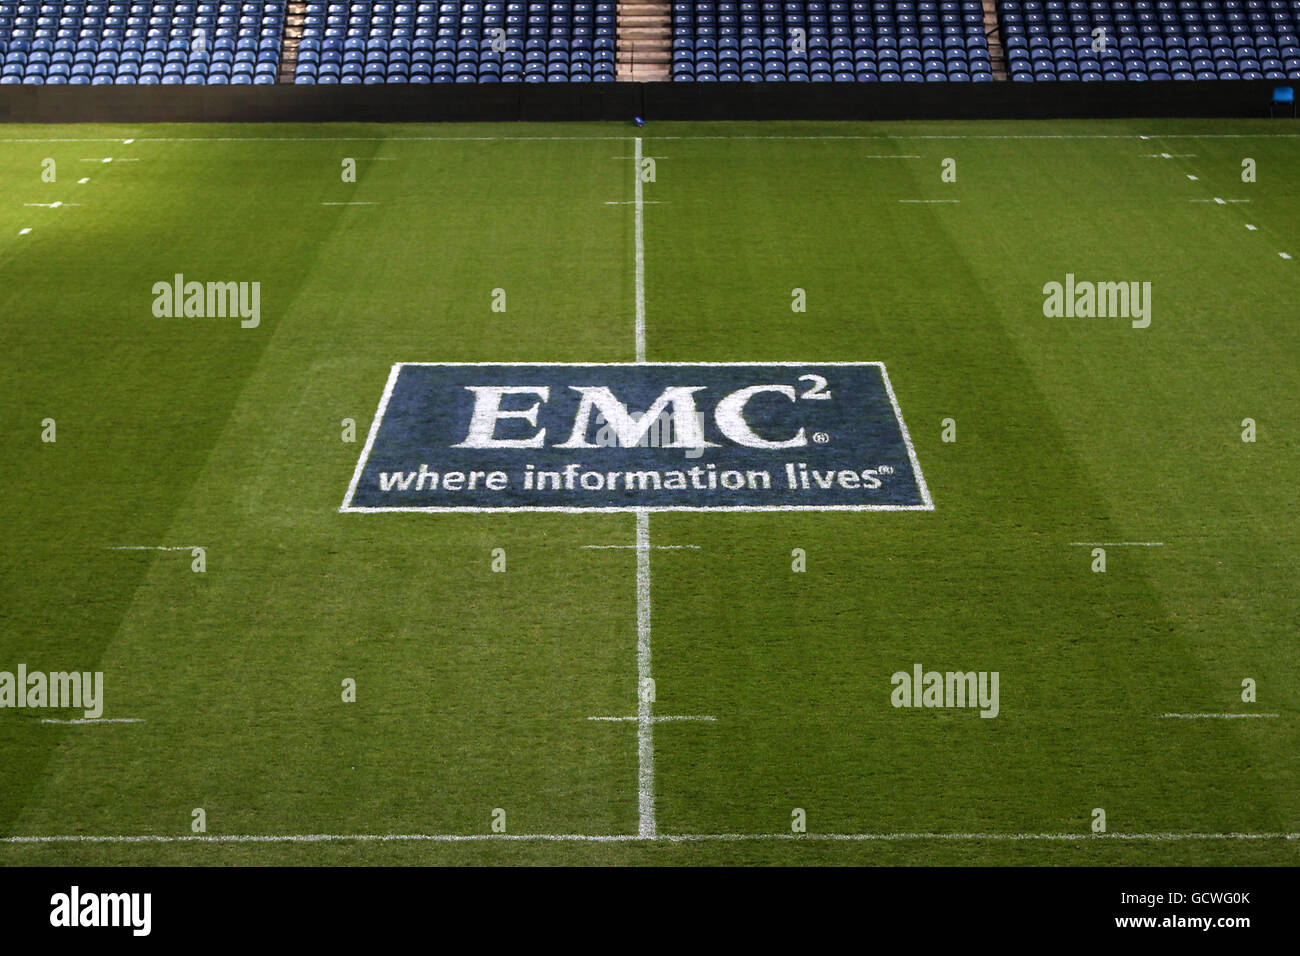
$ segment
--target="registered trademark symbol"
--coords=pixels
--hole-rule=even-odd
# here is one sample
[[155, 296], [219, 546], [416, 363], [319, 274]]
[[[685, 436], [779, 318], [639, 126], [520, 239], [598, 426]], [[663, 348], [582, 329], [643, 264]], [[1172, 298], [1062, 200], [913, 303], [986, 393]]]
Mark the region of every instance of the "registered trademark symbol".
[[894, 473], [893, 467], [888, 465], [881, 465], [877, 470], [879, 474], [890, 475]]
[[812, 435], [814, 443], [821, 444], [828, 443], [830, 439], [828, 434], [824, 432], [817, 432]]

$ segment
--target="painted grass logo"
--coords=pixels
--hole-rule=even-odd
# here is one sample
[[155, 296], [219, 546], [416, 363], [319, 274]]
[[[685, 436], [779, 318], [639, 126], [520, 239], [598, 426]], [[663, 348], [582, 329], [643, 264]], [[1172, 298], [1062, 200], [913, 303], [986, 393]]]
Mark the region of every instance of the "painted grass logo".
[[256, 328], [260, 323], [260, 282], [215, 282], [185, 281], [183, 274], [175, 274], [171, 281], [159, 281], [151, 287], [154, 298], [152, 309], [155, 318], [216, 318], [239, 317], [242, 328]]
[[999, 696], [1000, 672], [953, 672], [923, 671], [922, 663], [914, 663], [912, 672], [900, 671], [893, 674], [890, 682], [895, 687], [891, 695], [892, 707], [900, 708], [980, 708], [980, 718], [997, 718], [1000, 709]]
[[1150, 325], [1152, 303], [1151, 282], [1076, 281], [1073, 273], [1066, 275], [1064, 284], [1052, 280], [1044, 285], [1042, 291], [1044, 296], [1043, 315], [1050, 318], [1129, 318], [1133, 328], [1145, 329]]
[[[653, 510], [928, 510], [934, 509], [884, 367], [878, 363], [760, 363], [512, 364], [398, 363], [393, 368], [341, 509], [345, 512], [552, 510], [586, 512]], [[704, 459], [686, 466], [681, 456]]]
[[19, 663], [16, 672], [0, 671], [0, 709], [7, 708], [83, 708], [85, 718], [96, 719], [102, 715], [104, 702], [103, 672], [29, 672], [25, 664]]
[[68, 893], [57, 893], [51, 896], [50, 926], [61, 928], [95, 927], [100, 928], [126, 927], [132, 929], [132, 935], [139, 937], [148, 936], [151, 931], [151, 893], [82, 893], [78, 885], [73, 885]]

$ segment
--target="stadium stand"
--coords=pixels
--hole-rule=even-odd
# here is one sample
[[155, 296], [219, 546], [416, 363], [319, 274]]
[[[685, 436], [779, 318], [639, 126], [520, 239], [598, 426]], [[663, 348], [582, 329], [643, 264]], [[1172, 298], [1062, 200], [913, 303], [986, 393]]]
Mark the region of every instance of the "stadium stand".
[[607, 82], [619, 79], [694, 81], [989, 81], [1007, 74], [1014, 81], [1300, 79], [1300, 0], [997, 0], [969, 0], [674, 0], [547, 0], [412, 2], [305, 2], [301, 0], [123, 3], [84, 1], [55, 4], [0, 0], [0, 84], [315, 84], [495, 82]]
[[294, 76], [295, 83], [595, 82], [614, 81], [616, 74], [616, 5], [612, 0], [568, 2], [390, 2], [308, 3]]
[[91, 2], [40, 4], [0, 0], [0, 84], [169, 84], [274, 84], [281, 40], [285, 0], [211, 2], [123, 3]]
[[1000, 0], [1000, 26], [1011, 80], [1032, 81], [1300, 79], [1300, 43], [1297, 39], [1300, 0], [1117, 0], [1110, 2], [1075, 0]]
[[673, 4], [673, 52], [672, 79], [676, 81], [992, 81], [982, 4], [976, 0], [733, 0], [679, 2]]

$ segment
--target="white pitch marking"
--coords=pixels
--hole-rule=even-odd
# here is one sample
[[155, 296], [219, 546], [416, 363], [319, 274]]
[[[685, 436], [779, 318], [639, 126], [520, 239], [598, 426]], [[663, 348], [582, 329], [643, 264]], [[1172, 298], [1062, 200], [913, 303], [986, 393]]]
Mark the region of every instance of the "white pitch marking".
[[[645, 362], [646, 356], [645, 333], [645, 291], [643, 191], [641, 175], [642, 157], [642, 137], [636, 137], [634, 149], [635, 257], [635, 353], [637, 362]], [[638, 512], [638, 535], [640, 532], [642, 512]], [[648, 524], [648, 515], [644, 519]]]
[[86, 184], [90, 181], [88, 177], [79, 180], [77, 184]]
[[373, 201], [348, 201], [344, 202], [322, 202], [321, 205], [328, 206], [339, 206], [376, 205], [380, 203]]
[[[1130, 139], [1149, 140], [1149, 136], [1133, 134], [930, 134], [816, 135], [656, 135], [661, 140], [761, 140], [859, 141], [872, 140], [1126, 140]], [[214, 142], [285, 142], [524, 142], [534, 141], [555, 142], [581, 142], [626, 141], [626, 136], [513, 136], [371, 137], [365, 136], [321, 137], [170, 137], [144, 138], [141, 142], [163, 143]], [[1197, 134], [1161, 134], [1164, 139], [1300, 139], [1300, 133]], [[0, 138], [0, 143], [121, 143], [117, 138]]]
[[85, 718], [64, 720], [45, 718], [39, 721], [44, 724], [71, 725], [100, 724], [128, 724], [143, 723], [144, 719], [134, 718]]
[[1245, 224], [1245, 228], [1250, 231], [1257, 231], [1257, 226], [1250, 224]]
[[1130, 546], [1136, 546], [1157, 547], [1164, 546], [1164, 542], [1071, 542], [1069, 546], [1107, 547]]
[[899, 832], [895, 833], [765, 833], [657, 834], [649, 836], [626, 834], [519, 834], [497, 833], [455, 834], [368, 834], [232, 835], [203, 834], [151, 835], [65, 835], [0, 837], [0, 844], [104, 843], [110, 844], [229, 843], [414, 842], [454, 843], [473, 842], [541, 842], [620, 843], [654, 842], [665, 843], [776, 841], [806, 842], [983, 841], [1057, 841], [1074, 842], [1105, 841], [1233, 841], [1298, 840], [1300, 832], [1153, 833], [944, 833]]
[[1279, 252], [1279, 257], [1288, 260], [1293, 259], [1291, 255], [1285, 252]]
[[104, 550], [144, 550], [175, 551], [192, 550], [203, 546], [113, 546], [104, 548]]
[[61, 201], [55, 201], [50, 203], [24, 203], [25, 208], [26, 207], [60, 208], [65, 205], [80, 205], [78, 204], [64, 203]]
[[23, 236], [28, 234], [32, 231], [31, 227], [25, 227], [19, 231], [18, 235]]
[[646, 681], [651, 680], [651, 590], [649, 528], [649, 513], [643, 509], [636, 511], [637, 564], [637, 655], [638, 677], [637, 683], [638, 713], [638, 803], [639, 816], [638, 835], [653, 837], [657, 832], [654, 797], [654, 759], [652, 706], [650, 697], [646, 692]]
[[123, 145], [130, 145], [134, 143], [134, 138], [129, 138], [122, 141]]
[[[701, 550], [701, 546], [695, 545], [651, 545], [652, 550], [681, 550], [686, 549], [697, 550]], [[637, 545], [606, 544], [607, 545], [583, 545], [580, 549], [635, 549]]]
[[1199, 181], [1197, 176], [1191, 174], [1187, 174], [1187, 178], [1192, 181]]
[[392, 367], [369, 431], [366, 442], [341, 506], [340, 512], [348, 511], [361, 475], [368, 458], [400, 372], [403, 363], [395, 363]]
[[[711, 716], [689, 715], [667, 715], [665, 716], [657, 716], [650, 718], [651, 722], [698, 721], [715, 722], [717, 717]], [[619, 717], [613, 716], [591, 716], [586, 719], [592, 721], [617, 722], [629, 722], [640, 721], [642, 717], [636, 716]]]
[[929, 204], [952, 203], [959, 203], [961, 200], [953, 199], [899, 199], [898, 203]]
[[605, 201], [605, 205], [638, 205], [636, 206], [650, 205], [667, 204], [667, 201], [645, 201], [638, 203], [635, 201]]
[[1222, 198], [1214, 197], [1213, 201], [1217, 204], [1223, 205], [1226, 202]]
[[1157, 716], [1161, 719], [1193, 719], [1216, 718], [1224, 719], [1241, 718], [1276, 718], [1281, 715], [1274, 713], [1167, 713]]

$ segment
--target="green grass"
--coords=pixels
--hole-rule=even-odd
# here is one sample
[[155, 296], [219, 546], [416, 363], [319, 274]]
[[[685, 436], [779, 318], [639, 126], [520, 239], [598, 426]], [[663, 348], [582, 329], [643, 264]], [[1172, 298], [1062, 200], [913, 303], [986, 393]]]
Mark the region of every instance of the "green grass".
[[[662, 834], [783, 833], [800, 806], [813, 833], [1084, 833], [1099, 806], [1112, 833], [1300, 832], [1295, 617], [1300, 261], [1300, 182], [1291, 123], [1147, 120], [1118, 122], [890, 124], [653, 124], [641, 132], [657, 167], [646, 206], [647, 358], [658, 361], [802, 360], [886, 362], [937, 508], [928, 513], [653, 515], [652, 539], [703, 549], [653, 552], [653, 651], [659, 713], [714, 714], [717, 722], [657, 725], [656, 814]], [[630, 135], [627, 126], [252, 126], [0, 127], [0, 488], [0, 668], [104, 670], [108, 717], [144, 718], [136, 725], [51, 726], [39, 711], [0, 710], [0, 835], [185, 835], [199, 806], [212, 834], [485, 834], [499, 806], [512, 833], [635, 834], [638, 822], [636, 728], [584, 719], [636, 709], [635, 553], [578, 546], [632, 542], [632, 516], [338, 514], [361, 445], [339, 440], [344, 417], [364, 436], [393, 361], [630, 361], [633, 357], [633, 206]], [[0, 864], [540, 863], [1295, 864], [1295, 840], [816, 842], [731, 843], [0, 844]], [[999, 670], [1002, 714], [892, 709], [889, 675], [918, 661], [937, 669]], [[261, 281], [263, 323], [153, 317], [151, 285], [180, 272], [193, 279]], [[1041, 288], [1066, 276], [1152, 282], [1153, 323], [1043, 317]], [[1105, 575], [1073, 541], [1163, 540], [1165, 548], [1110, 548]], [[1155, 720], [1159, 713], [1254, 710], [1281, 715], [1261, 720]], [[204, 545], [208, 571], [192, 574], [188, 552], [106, 551], [113, 545]], [[342, 158], [358, 157], [358, 183], [340, 182]], [[1258, 680], [1258, 703], [1240, 702], [1242, 678]], [[808, 551], [808, 573], [790, 573], [794, 547]], [[1241, 158], [1257, 160], [1258, 182], [1241, 183]], [[792, 288], [807, 290], [808, 313], [791, 313]], [[940, 442], [942, 418], [957, 420], [958, 442]], [[958, 182], [939, 182], [945, 157], [957, 159]], [[508, 312], [490, 312], [492, 289], [507, 290]], [[40, 442], [44, 417], [57, 419], [57, 443]], [[1239, 440], [1244, 417], [1258, 421], [1257, 443]], [[57, 159], [57, 183], [40, 181], [43, 158]], [[496, 547], [508, 554], [507, 574], [489, 571]], [[339, 700], [346, 677], [358, 683], [356, 704]]]

